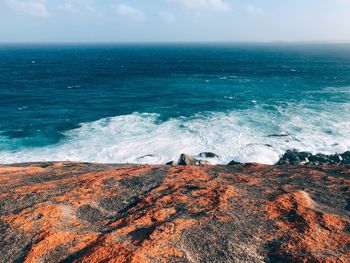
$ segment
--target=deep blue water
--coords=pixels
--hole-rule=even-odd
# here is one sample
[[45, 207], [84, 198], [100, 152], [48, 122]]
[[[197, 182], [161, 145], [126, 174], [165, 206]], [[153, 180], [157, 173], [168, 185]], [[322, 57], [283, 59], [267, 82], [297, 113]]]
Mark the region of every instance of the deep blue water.
[[[267, 163], [288, 148], [321, 152], [334, 152], [350, 149], [350, 44], [252, 44], [168, 45], [2, 45], [0, 49], [0, 162], [11, 162], [67, 159], [72, 160], [108, 162], [147, 162], [137, 158], [145, 154], [155, 155], [147, 161], [155, 164], [173, 158], [183, 151], [194, 154], [203, 150], [212, 150], [221, 154], [223, 163], [232, 158], [244, 161], [254, 160]], [[290, 137], [271, 137], [272, 134], [286, 134]], [[262, 149], [267, 142], [275, 149]]]

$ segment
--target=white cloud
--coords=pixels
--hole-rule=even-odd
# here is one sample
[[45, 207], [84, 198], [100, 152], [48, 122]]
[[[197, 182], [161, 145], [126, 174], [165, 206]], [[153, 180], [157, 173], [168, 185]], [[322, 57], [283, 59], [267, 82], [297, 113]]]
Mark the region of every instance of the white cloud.
[[257, 14], [263, 14], [264, 12], [265, 11], [261, 8], [257, 7], [253, 5], [247, 5], [246, 10], [250, 13], [259, 15]]
[[178, 4], [186, 8], [194, 10], [203, 10], [203, 9], [215, 11], [229, 11], [231, 10], [231, 6], [225, 1], [227, 0], [166, 0], [169, 2]]
[[8, 5], [13, 9], [17, 11], [26, 13], [33, 16], [39, 16], [44, 17], [49, 16], [49, 13], [47, 9], [45, 4], [45, 0], [7, 0]]
[[60, 6], [60, 9], [71, 13], [95, 13], [96, 11], [94, 7], [95, 2], [93, 1], [95, 0], [65, 0], [62, 6]]
[[167, 22], [171, 22], [175, 21], [175, 17], [172, 13], [166, 12], [161, 11], [161, 12], [158, 13], [159, 17], [164, 21]]
[[146, 17], [142, 11], [135, 8], [131, 6], [123, 4], [115, 4], [117, 5], [113, 5], [113, 7], [117, 13], [118, 14], [122, 16], [124, 16], [136, 21], [145, 21], [146, 19]]

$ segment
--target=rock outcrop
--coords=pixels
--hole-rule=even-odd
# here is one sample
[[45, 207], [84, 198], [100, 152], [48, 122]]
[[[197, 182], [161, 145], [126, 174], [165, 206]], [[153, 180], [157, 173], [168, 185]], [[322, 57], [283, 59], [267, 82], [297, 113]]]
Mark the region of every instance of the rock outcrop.
[[277, 165], [283, 165], [287, 164], [298, 165], [323, 165], [346, 164], [350, 164], [350, 153], [349, 151], [342, 154], [327, 155], [323, 154], [318, 154], [314, 155], [308, 152], [300, 152], [293, 150], [288, 150], [281, 158], [278, 162]]
[[350, 166], [340, 164], [336, 166], [293, 166], [289, 165], [269, 166], [254, 164], [238, 164], [234, 166], [162, 166], [108, 165], [80, 163], [32, 163], [34, 164], [0, 165], [0, 262], [178, 262], [348, 262], [350, 255]]

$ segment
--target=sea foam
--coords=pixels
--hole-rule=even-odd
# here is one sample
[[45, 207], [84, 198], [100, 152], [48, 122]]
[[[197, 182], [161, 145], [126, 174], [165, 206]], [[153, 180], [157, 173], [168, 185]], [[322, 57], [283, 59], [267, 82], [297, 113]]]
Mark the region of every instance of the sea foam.
[[65, 139], [57, 144], [39, 148], [22, 149], [15, 152], [5, 151], [0, 151], [0, 159], [2, 163], [12, 163], [38, 161], [78, 161], [108, 163], [135, 163], [162, 164], [171, 160], [177, 160], [181, 152], [196, 156], [201, 152], [210, 151], [219, 155], [219, 159], [208, 159], [212, 164], [225, 164], [233, 160], [241, 162], [256, 162], [266, 164], [274, 164], [286, 150], [291, 149], [328, 154], [350, 150], [350, 122], [346, 116], [350, 116], [350, 104], [344, 103], [319, 102], [314, 105], [286, 104], [284, 106], [256, 105], [252, 108], [245, 110], [221, 113], [215, 112], [198, 114], [191, 117], [181, 117], [161, 121], [158, 114], [141, 113], [105, 118], [89, 123], [82, 123], [79, 128], [65, 132]]

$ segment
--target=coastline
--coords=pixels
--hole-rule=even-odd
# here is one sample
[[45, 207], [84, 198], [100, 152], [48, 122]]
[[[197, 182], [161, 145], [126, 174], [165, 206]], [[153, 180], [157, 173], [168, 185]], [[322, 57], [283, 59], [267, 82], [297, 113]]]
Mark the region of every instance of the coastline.
[[267, 165], [255, 164], [180, 166], [116, 164], [97, 164], [66, 162], [43, 162], [22, 164], [0, 165], [0, 255], [0, 262], [19, 261], [33, 262], [49, 260], [56, 262], [66, 261], [93, 262], [191, 262], [202, 261], [297, 262], [305, 260], [346, 262], [350, 255], [350, 235], [348, 231], [350, 224], [350, 165]]

